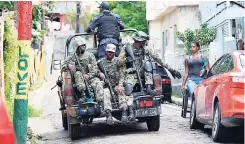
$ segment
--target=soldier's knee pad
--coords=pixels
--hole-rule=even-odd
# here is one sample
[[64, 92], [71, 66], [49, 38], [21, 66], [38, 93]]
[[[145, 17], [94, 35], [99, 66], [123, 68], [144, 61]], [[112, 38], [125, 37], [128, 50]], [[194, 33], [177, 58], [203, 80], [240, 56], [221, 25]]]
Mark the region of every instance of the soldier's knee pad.
[[129, 96], [129, 94], [130, 96], [133, 90], [133, 85], [129, 84], [130, 83], [125, 83], [124, 90], [125, 88], [125, 95]]

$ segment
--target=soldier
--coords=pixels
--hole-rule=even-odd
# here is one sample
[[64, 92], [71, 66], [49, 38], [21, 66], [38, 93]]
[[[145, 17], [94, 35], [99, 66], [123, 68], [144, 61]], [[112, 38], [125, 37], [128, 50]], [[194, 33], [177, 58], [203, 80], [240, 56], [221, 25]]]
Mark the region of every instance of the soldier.
[[105, 51], [107, 44], [111, 43], [115, 45], [117, 47], [115, 55], [118, 56], [120, 51], [119, 48], [119, 44], [120, 30], [123, 29], [124, 29], [124, 24], [118, 15], [115, 14], [108, 10], [110, 9], [109, 4], [106, 2], [102, 2], [99, 7], [100, 9], [100, 14], [97, 15], [92, 21], [86, 30], [87, 34], [88, 33], [95, 29], [97, 26], [98, 28], [98, 36], [99, 42], [98, 51], [98, 55], [99, 59], [103, 58], [105, 56], [106, 50]]
[[[135, 64], [138, 68], [141, 68], [143, 65], [143, 60], [151, 58], [152, 59], [162, 66], [169, 70], [172, 75], [175, 79], [176, 76], [179, 80], [181, 78], [181, 74], [177, 71], [173, 69], [163, 62], [162, 61], [157, 55], [155, 55], [145, 47], [146, 45], [147, 40], [149, 40], [149, 36], [145, 33], [141, 31], [140, 31], [133, 33], [133, 38], [134, 42], [133, 45], [132, 45], [135, 58], [136, 59]], [[124, 68], [127, 69], [126, 84], [129, 86], [127, 87], [133, 88], [137, 81], [136, 78], [136, 74], [131, 71], [133, 68], [132, 62], [128, 61], [130, 59], [126, 53], [125, 48], [123, 48], [119, 56], [119, 63], [124, 65]], [[145, 81], [147, 82], [145, 82], [148, 94], [154, 94], [154, 91], [152, 90], [153, 84], [152, 73], [151, 73], [144, 71]], [[131, 91], [133, 90], [128, 90]]]
[[[115, 57], [116, 46], [113, 44], [108, 44], [106, 50], [106, 56], [97, 63], [102, 62], [105, 69], [109, 77], [108, 82], [112, 84], [111, 85], [114, 90], [115, 94], [116, 93], [118, 101], [119, 101], [119, 109], [122, 110], [122, 116], [121, 121], [124, 123], [128, 121], [134, 121], [133, 106], [133, 99], [125, 95], [124, 90], [123, 84], [125, 75], [124, 71], [122, 70], [122, 66], [118, 64], [118, 59], [119, 58]], [[110, 92], [108, 88], [105, 89], [105, 94], [111, 95], [110, 94]], [[127, 116], [127, 110], [129, 110], [129, 115], [127, 119]]]
[[106, 95], [104, 95], [104, 92], [102, 83], [98, 77], [99, 77], [104, 80], [104, 74], [100, 72], [97, 66], [96, 60], [94, 55], [86, 50], [86, 40], [80, 37], [76, 37], [73, 46], [76, 50], [77, 55], [80, 63], [84, 71], [84, 74], [81, 73], [81, 71], [76, 71], [73, 64], [78, 65], [76, 61], [75, 55], [72, 55], [67, 58], [64, 62], [62, 66], [62, 69], [66, 68], [74, 72], [75, 84], [79, 92], [80, 91], [86, 90], [86, 85], [85, 87], [84, 79], [88, 80], [89, 86], [90, 84], [95, 91], [96, 100], [100, 105], [104, 105], [104, 110], [106, 113], [106, 120], [108, 124], [112, 124], [113, 123], [113, 119], [111, 113], [112, 108], [111, 107], [111, 103], [106, 102], [110, 100], [110, 96]]

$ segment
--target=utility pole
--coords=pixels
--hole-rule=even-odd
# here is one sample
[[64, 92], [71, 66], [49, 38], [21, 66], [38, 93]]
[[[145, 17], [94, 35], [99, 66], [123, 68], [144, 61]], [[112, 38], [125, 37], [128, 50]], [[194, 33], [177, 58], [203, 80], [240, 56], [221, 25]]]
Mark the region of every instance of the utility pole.
[[29, 63], [30, 59], [29, 58], [31, 46], [32, 30], [32, 1], [18, 1], [18, 39], [20, 43], [20, 46], [16, 47], [18, 48], [18, 54], [17, 61], [18, 59], [17, 68], [17, 74], [16, 93], [14, 99], [14, 116], [13, 120], [14, 124], [14, 128], [16, 136], [17, 144], [26, 144], [27, 133], [28, 113], [28, 90], [27, 92], [29, 85], [29, 73], [28, 75]]
[[76, 33], [79, 33], [80, 31], [80, 21], [81, 7], [81, 2], [79, 1], [77, 1], [77, 8], [76, 21]]

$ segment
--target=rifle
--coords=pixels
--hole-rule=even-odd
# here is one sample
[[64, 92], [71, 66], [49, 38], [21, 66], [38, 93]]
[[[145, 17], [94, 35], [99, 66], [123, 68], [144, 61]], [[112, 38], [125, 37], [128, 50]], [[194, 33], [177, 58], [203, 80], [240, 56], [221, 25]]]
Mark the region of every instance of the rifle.
[[142, 82], [140, 76], [139, 71], [135, 64], [135, 59], [134, 54], [132, 48], [130, 44], [127, 44], [125, 49], [128, 55], [132, 58], [133, 62], [133, 66], [134, 66], [136, 70], [136, 74], [141, 87], [141, 91], [143, 95], [144, 94]]
[[82, 77], [84, 80], [85, 85], [89, 96], [93, 96], [91, 94], [87, 80], [85, 80], [85, 78], [83, 76], [84, 72], [85, 73], [81, 65], [77, 56], [76, 51], [74, 54], [77, 62], [81, 71], [82, 75]]
[[[99, 63], [97, 64], [101, 72], [104, 73], [106, 79], [107, 79], [111, 80], [106, 71], [103, 64], [103, 61], [99, 61], [101, 62], [97, 62]], [[106, 84], [108, 85], [110, 92], [114, 103], [118, 106], [117, 107], [119, 106], [116, 104], [115, 95], [114, 95], [112, 86], [110, 82], [106, 80]]]

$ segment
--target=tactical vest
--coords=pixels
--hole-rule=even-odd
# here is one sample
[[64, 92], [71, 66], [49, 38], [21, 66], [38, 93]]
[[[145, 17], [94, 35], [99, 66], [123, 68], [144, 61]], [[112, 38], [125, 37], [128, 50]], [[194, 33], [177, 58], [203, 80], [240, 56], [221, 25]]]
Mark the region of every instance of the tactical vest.
[[101, 16], [98, 20], [99, 25], [98, 30], [98, 35], [99, 41], [106, 38], [113, 38], [117, 40], [119, 39], [120, 33], [120, 29], [118, 23], [117, 18], [109, 12], [103, 12], [101, 15]]
[[112, 62], [109, 61], [105, 59], [103, 59], [103, 64], [106, 71], [110, 79], [110, 82], [112, 86], [113, 87], [117, 86], [119, 82], [119, 73], [117, 65], [118, 59], [116, 58], [114, 58]]
[[[89, 53], [87, 52], [85, 52], [82, 56], [78, 56], [79, 62], [84, 71], [85, 74], [89, 73], [89, 69], [88, 65], [91, 64], [89, 62], [90, 56], [89, 58]], [[79, 65], [78, 64], [76, 60], [75, 64], [76, 68], [80, 69]]]
[[[144, 49], [142, 48], [133, 48], [133, 50], [135, 58], [135, 65], [138, 67], [136, 68], [140, 68], [142, 66], [144, 58]], [[126, 60], [127, 58], [126, 67], [129, 68], [134, 68], [132, 59], [131, 58], [127, 53], [126, 56]]]

